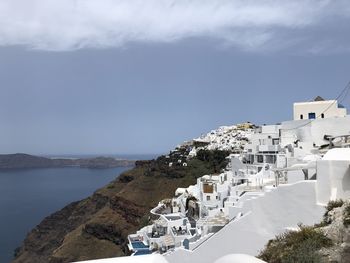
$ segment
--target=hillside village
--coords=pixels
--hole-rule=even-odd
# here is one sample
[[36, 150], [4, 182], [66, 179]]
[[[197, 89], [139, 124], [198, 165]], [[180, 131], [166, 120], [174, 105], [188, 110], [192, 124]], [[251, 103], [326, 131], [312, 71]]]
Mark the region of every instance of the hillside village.
[[186, 188], [178, 188], [171, 199], [161, 200], [157, 206], [151, 210], [150, 224], [128, 236], [128, 246], [133, 256], [153, 254], [142, 259], [147, 260], [161, 253], [167, 262], [213, 262], [228, 254], [241, 254], [254, 262], [263, 262], [254, 258], [270, 239], [286, 230], [297, 229], [300, 222], [311, 225], [321, 221], [325, 206], [330, 200], [350, 199], [350, 117], [344, 107], [335, 100], [327, 100], [317, 97], [313, 102], [294, 103], [294, 119], [279, 124], [258, 126], [248, 123], [221, 127], [206, 134], [178, 146], [165, 157], [164, 162], [170, 167], [175, 165], [186, 167], [188, 160], [207, 151], [219, 150], [230, 152], [227, 167], [216, 174], [208, 174], [197, 179], [197, 183]]
[[[158, 204], [150, 210], [150, 216], [144, 226], [134, 233], [130, 233], [127, 238], [128, 246], [131, 256], [88, 261], [97, 263], [110, 262], [213, 262], [219, 263], [230, 262], [264, 262], [276, 249], [268, 247], [262, 252], [266, 244], [276, 247], [280, 244], [271, 242], [274, 237], [280, 235], [279, 239], [287, 238], [295, 233], [308, 233], [317, 227], [326, 233], [315, 232], [327, 241], [324, 248], [318, 244], [318, 248], [324, 250], [316, 255], [322, 257], [322, 262], [349, 262], [350, 250], [350, 241], [348, 228], [350, 224], [350, 117], [344, 107], [335, 100], [325, 100], [317, 96], [314, 101], [294, 103], [294, 119], [276, 124], [259, 126], [248, 122], [236, 125], [220, 127], [192, 140], [179, 145], [167, 155], [161, 156], [155, 161], [136, 162], [136, 166], [146, 167], [144, 176], [148, 177], [146, 168], [159, 172], [167, 166], [170, 178], [183, 178], [181, 174], [171, 174], [172, 168], [178, 167], [184, 170], [194, 168], [189, 165], [194, 160], [210, 160], [214, 172], [197, 178], [195, 184], [175, 189], [172, 198], [160, 200]], [[126, 173], [119, 180], [122, 184], [133, 182], [134, 178]], [[315, 227], [309, 228], [301, 226], [300, 223]], [[221, 164], [215, 168], [215, 159]], [[334, 241], [330, 242], [328, 236], [332, 237]], [[261, 259], [256, 258], [259, 254]]]

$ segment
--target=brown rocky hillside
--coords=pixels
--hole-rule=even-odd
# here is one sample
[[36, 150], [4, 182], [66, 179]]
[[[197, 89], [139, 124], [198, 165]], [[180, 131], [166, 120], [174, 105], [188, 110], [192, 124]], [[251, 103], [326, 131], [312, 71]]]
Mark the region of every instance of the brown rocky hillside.
[[148, 223], [149, 211], [162, 199], [172, 197], [177, 187], [186, 187], [195, 182], [197, 177], [207, 174], [217, 172], [226, 166], [228, 152], [214, 151], [216, 152], [203, 152], [200, 156], [189, 161], [187, 168], [179, 164], [169, 167], [168, 162], [173, 160], [163, 157], [150, 161], [138, 161], [133, 169], [126, 172], [106, 186], [98, 190], [91, 196], [78, 202], [72, 203], [46, 218], [28, 234], [21, 247], [16, 250], [14, 263], [46, 263], [51, 262], [58, 263], [101, 258], [121, 256], [129, 253], [126, 248], [127, 235], [133, 232]]

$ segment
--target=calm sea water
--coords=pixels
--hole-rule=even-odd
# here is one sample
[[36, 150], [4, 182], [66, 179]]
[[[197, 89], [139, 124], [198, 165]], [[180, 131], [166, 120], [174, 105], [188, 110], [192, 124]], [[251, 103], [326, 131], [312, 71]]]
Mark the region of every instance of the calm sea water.
[[13, 257], [13, 252], [16, 247], [20, 246], [27, 233], [35, 226], [40, 223], [43, 218], [56, 211], [73, 201], [79, 200], [88, 196], [98, 189], [114, 179], [124, 171], [131, 168], [89, 169], [75, 167], [71, 168], [28, 169], [7, 171], [0, 171], [0, 263], [9, 263]]

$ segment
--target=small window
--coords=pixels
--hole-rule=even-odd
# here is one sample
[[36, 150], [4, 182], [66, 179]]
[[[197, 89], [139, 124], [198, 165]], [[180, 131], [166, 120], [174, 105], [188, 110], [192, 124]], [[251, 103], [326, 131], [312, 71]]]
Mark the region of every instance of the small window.
[[208, 201], [210, 201], [210, 196], [207, 196], [206, 199]]
[[309, 119], [316, 119], [316, 114], [312, 112], [313, 113], [309, 113], [308, 115]]
[[324, 113], [322, 113], [321, 116], [321, 118], [324, 118]]
[[275, 138], [272, 140], [272, 144], [274, 145], [278, 145], [279, 143], [279, 139]]
[[301, 114], [300, 117], [300, 119], [303, 119], [303, 114]]

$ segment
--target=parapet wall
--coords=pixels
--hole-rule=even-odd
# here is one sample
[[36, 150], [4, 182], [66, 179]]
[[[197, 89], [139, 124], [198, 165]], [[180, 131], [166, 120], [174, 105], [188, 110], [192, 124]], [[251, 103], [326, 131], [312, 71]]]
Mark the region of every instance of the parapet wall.
[[322, 205], [326, 205], [330, 200], [342, 199], [346, 199], [350, 198], [350, 161], [342, 160], [318, 160], [317, 163], [317, 179], [316, 190], [317, 202]]

